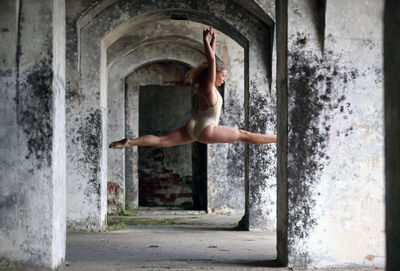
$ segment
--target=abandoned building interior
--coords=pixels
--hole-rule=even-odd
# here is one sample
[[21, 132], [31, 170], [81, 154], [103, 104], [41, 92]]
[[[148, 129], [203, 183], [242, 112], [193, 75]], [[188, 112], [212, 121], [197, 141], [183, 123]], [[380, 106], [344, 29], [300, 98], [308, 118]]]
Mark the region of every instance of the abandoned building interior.
[[[85, 239], [107, 231], [110, 217], [140, 210], [172, 210], [204, 214], [211, 219], [225, 215], [237, 218], [237, 229], [231, 236], [249, 233], [256, 239], [268, 231], [273, 241], [270, 248], [273, 258], [265, 262], [265, 266], [312, 268], [374, 267], [400, 271], [400, 147], [399, 142], [400, 118], [400, 2], [394, 0], [53, 0], [9, 0], [0, 2], [0, 256], [1, 262], [56, 269], [65, 264], [69, 238]], [[146, 134], [162, 135], [182, 126], [197, 109], [198, 93], [185, 83], [185, 76], [190, 69], [205, 61], [202, 30], [213, 25], [217, 38], [215, 57], [223, 60], [228, 69], [226, 83], [218, 88], [223, 100], [220, 124], [258, 133], [277, 134], [277, 144], [253, 145], [239, 142], [226, 144], [203, 144], [198, 142], [169, 148], [135, 147], [119, 150], [108, 149], [109, 142], [126, 137], [133, 138]], [[141, 239], [138, 235], [130, 240], [132, 246]], [[231, 242], [240, 247], [240, 237]], [[215, 235], [232, 234], [225, 230]], [[122, 230], [116, 238], [124, 239]]]

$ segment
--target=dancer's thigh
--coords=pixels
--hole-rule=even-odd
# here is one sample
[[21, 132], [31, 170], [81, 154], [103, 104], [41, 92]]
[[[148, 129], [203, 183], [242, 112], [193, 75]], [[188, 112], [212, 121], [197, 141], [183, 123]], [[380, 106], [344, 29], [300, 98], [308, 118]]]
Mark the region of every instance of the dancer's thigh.
[[198, 141], [205, 143], [228, 143], [232, 142], [239, 141], [242, 139], [243, 133], [239, 130], [238, 129], [227, 126], [213, 125], [209, 125], [203, 130], [198, 139]]

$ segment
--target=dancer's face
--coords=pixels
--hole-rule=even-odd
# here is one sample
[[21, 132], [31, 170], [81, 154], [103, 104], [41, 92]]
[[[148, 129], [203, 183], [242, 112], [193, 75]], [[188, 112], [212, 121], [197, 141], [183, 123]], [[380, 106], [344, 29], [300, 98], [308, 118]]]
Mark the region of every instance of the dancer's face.
[[222, 71], [217, 73], [216, 76], [215, 84], [216, 86], [220, 86], [225, 83], [225, 79], [227, 72], [227, 70], [222, 70]]

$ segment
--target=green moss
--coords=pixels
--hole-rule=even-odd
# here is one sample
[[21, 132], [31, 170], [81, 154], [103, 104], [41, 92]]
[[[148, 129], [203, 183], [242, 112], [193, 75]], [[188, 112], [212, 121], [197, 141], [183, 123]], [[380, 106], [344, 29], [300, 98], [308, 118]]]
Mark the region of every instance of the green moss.
[[197, 221], [185, 221], [178, 218], [155, 219], [151, 218], [143, 218], [121, 217], [109, 217], [108, 220], [108, 224], [111, 225], [117, 224], [119, 223], [123, 223], [127, 225], [146, 226], [151, 226], [156, 225], [160, 226], [165, 225], [206, 225]]
[[160, 266], [156, 264], [152, 264], [152, 268], [151, 266], [152, 270], [151, 268], [152, 271], [157, 271], [161, 270], [161, 267]]
[[127, 225], [124, 223], [118, 223], [116, 224], [108, 225], [106, 230], [109, 231], [114, 231], [118, 230], [125, 229]]
[[135, 216], [137, 215], [137, 211], [135, 210], [122, 210], [122, 213], [120, 213], [124, 216]]
[[21, 270], [25, 269], [26, 265], [20, 262], [14, 261], [9, 260], [7, 257], [1, 257], [0, 260], [0, 269], [16, 269]]
[[106, 221], [103, 221], [102, 225], [99, 229], [96, 225], [86, 222], [88, 221], [85, 222], [81, 221], [83, 222], [79, 222], [69, 223], [67, 225], [67, 233], [86, 233], [101, 232], [105, 230], [106, 230], [106, 223], [103, 223]]

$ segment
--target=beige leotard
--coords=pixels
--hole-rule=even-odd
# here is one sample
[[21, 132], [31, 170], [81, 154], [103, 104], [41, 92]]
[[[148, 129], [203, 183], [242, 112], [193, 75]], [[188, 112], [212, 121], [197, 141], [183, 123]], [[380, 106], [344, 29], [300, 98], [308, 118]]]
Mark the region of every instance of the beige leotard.
[[217, 94], [217, 102], [214, 106], [209, 108], [205, 110], [198, 110], [197, 114], [196, 114], [190, 118], [186, 125], [187, 130], [192, 139], [197, 140], [203, 129], [210, 125], [218, 125], [219, 120], [223, 101], [221, 96], [217, 90], [215, 90]]

